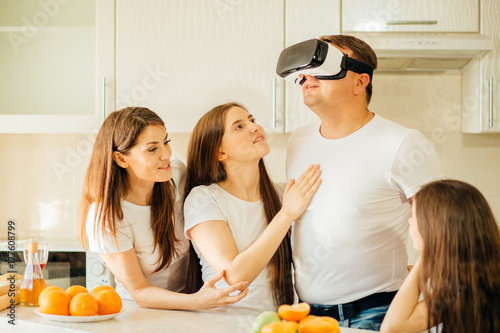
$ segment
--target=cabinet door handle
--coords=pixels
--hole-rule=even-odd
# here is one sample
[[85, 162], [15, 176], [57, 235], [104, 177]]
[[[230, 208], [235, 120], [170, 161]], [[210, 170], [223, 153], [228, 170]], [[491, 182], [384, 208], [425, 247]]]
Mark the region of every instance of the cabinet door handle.
[[489, 79], [489, 127], [492, 128], [494, 124], [494, 114], [493, 95], [493, 86], [494, 84], [493, 77], [490, 76]]
[[276, 78], [273, 78], [272, 83], [273, 81], [272, 90], [272, 128], [275, 129], [276, 127]]
[[106, 116], [106, 79], [107, 78], [103, 77], [102, 82], [102, 121], [104, 121]]
[[386, 25], [433, 25], [438, 24], [438, 21], [436, 20], [388, 20], [390, 21], [386, 21]]

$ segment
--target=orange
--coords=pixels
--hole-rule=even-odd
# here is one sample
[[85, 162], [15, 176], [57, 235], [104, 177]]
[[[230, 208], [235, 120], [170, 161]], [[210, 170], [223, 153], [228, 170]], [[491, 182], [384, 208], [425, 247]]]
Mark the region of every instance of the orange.
[[297, 333], [299, 329], [299, 326], [297, 322], [291, 321], [281, 321], [277, 322], [274, 322], [264, 326], [261, 330], [261, 333]]
[[324, 316], [323, 317], [310, 315], [300, 320], [299, 324], [301, 333], [340, 333], [340, 329], [337, 320], [333, 318]]
[[102, 285], [95, 287], [90, 293], [91, 295], [95, 297], [98, 292], [102, 290], [111, 290], [115, 291], [113, 290], [115, 289], [107, 285]]
[[122, 301], [119, 295], [113, 290], [109, 290], [105, 289], [98, 292], [95, 297], [98, 303], [98, 308], [97, 315], [104, 315], [117, 313], [121, 310], [122, 306]]
[[89, 294], [81, 293], [74, 296], [71, 300], [69, 306], [69, 311], [72, 316], [93, 316], [97, 314], [98, 306], [97, 300]]
[[297, 322], [308, 315], [310, 311], [310, 307], [308, 303], [302, 302], [302, 303], [291, 305], [283, 305], [279, 306], [278, 311], [279, 316], [283, 319], [286, 320], [291, 321], [295, 321]]
[[69, 315], [69, 310], [70, 298], [62, 288], [59, 288], [62, 290], [54, 289], [46, 291], [47, 287], [40, 295], [39, 299], [39, 303], [40, 309], [42, 313], [57, 315]]
[[74, 286], [70, 286], [67, 290], [66, 288], [66, 292], [70, 297], [71, 299], [76, 295], [80, 293], [84, 293], [89, 294], [88, 290], [84, 287], [80, 285], [72, 285]]
[[41, 295], [48, 292], [52, 290], [55, 290], [64, 291], [64, 289], [60, 287], [56, 286], [51, 286], [44, 288], [40, 294], [39, 297], [43, 296]]

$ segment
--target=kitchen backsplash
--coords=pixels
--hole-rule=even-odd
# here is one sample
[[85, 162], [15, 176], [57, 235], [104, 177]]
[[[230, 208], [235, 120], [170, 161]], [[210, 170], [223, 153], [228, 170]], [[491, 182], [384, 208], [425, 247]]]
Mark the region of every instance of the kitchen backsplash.
[[[7, 222], [11, 217], [16, 223], [16, 238], [20, 240], [32, 237], [47, 239], [59, 239], [76, 238], [76, 221], [83, 180], [90, 157], [95, 134], [0, 134], [0, 222], [0, 241], [7, 239]], [[442, 160], [446, 177], [468, 181], [479, 188], [488, 200], [498, 220], [500, 220], [500, 135], [470, 135], [461, 133], [461, 79], [460, 75], [394, 75], [380, 74], [374, 77], [374, 95], [369, 109], [380, 115], [409, 127], [419, 129], [431, 140]], [[271, 147], [271, 153], [266, 159], [266, 164], [273, 178], [279, 181], [285, 181], [285, 167], [286, 145], [289, 134], [267, 134]], [[171, 134], [173, 153], [184, 161], [190, 134]], [[414, 261], [416, 254], [409, 244], [410, 263]], [[167, 124], [171, 129], [176, 124]]]

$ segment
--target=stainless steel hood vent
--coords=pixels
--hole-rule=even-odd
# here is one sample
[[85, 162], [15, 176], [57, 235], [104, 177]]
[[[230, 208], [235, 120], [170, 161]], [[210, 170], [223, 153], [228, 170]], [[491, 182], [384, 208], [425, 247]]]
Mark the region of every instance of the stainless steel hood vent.
[[493, 43], [487, 36], [479, 34], [437, 33], [385, 33], [372, 32], [368, 33], [350, 33], [365, 41], [373, 48], [377, 55], [379, 63], [377, 72], [439, 72], [451, 70], [459, 70], [473, 59], [480, 57], [489, 52], [493, 49]]

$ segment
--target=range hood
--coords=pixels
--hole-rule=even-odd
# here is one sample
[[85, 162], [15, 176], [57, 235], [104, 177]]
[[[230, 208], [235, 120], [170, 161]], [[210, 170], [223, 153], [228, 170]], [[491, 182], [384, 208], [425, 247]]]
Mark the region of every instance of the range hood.
[[489, 52], [493, 49], [493, 42], [487, 36], [480, 34], [436, 33], [393, 33], [366, 32], [364, 33], [349, 33], [365, 41], [373, 48], [377, 55], [378, 59], [378, 72], [444, 72], [452, 70], [460, 70], [469, 63], [472, 59], [480, 57]]

